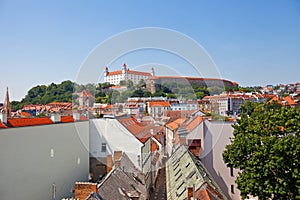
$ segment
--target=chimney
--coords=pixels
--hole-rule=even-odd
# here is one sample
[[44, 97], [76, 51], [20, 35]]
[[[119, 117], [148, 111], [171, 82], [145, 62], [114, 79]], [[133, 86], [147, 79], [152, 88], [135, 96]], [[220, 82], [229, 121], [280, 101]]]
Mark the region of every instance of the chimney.
[[194, 200], [195, 199], [194, 186], [193, 184], [193, 187], [189, 187], [187, 188], [188, 190], [188, 200]]
[[75, 199], [82, 200], [86, 200], [86, 199], [92, 192], [97, 193], [97, 185], [96, 183], [84, 182], [76, 182], [75, 185], [74, 189], [75, 191]]
[[3, 112], [4, 113], [0, 113], [0, 120], [3, 124], [7, 125], [7, 113]]
[[106, 173], [109, 173], [111, 171], [113, 164], [112, 155], [107, 155], [106, 160]]
[[114, 164], [115, 168], [122, 166], [121, 165], [121, 163], [122, 151], [114, 151]]
[[51, 114], [51, 119], [53, 122], [54, 123], [60, 123], [61, 121], [61, 115], [57, 113], [53, 113], [55, 114]]
[[76, 121], [80, 121], [80, 114], [76, 112], [76, 114], [74, 111], [73, 116], [74, 120]]

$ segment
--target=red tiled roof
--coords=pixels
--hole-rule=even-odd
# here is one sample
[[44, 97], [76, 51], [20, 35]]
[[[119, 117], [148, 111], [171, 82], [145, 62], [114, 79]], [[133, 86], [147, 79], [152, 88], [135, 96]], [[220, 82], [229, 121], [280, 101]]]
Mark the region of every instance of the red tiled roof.
[[[145, 72], [136, 71], [128, 69], [127, 70], [127, 74], [141, 75], [144, 76], [151, 76], [151, 73]], [[107, 76], [119, 75], [122, 74], [122, 70], [118, 70], [116, 71], [108, 72], [108, 75]]]
[[119, 122], [134, 135], [136, 136], [136, 135], [144, 130], [144, 126], [143, 128], [134, 118], [123, 118], [119, 119]]
[[170, 103], [169, 102], [165, 102], [155, 101], [156, 102], [152, 101], [154, 102], [149, 102], [149, 107], [170, 107]]
[[80, 115], [80, 121], [88, 121], [88, 119], [84, 116]]
[[25, 117], [30, 117], [32, 115], [30, 113], [26, 112], [21, 112], [21, 115]]
[[136, 71], [130, 70], [128, 68], [127, 73], [130, 74], [138, 75], [147, 76], [152, 76], [151, 73], [145, 72]]
[[53, 122], [50, 118], [46, 117], [43, 117], [39, 118], [16, 118], [8, 119], [7, 122], [9, 127], [18, 127], [31, 126], [40, 125], [53, 124]]
[[110, 76], [122, 74], [122, 70], [116, 70], [118, 71], [108, 72], [107, 76]]
[[203, 117], [201, 116], [196, 116], [189, 124], [188, 122], [187, 128], [189, 132], [191, 131], [195, 128], [203, 121]]
[[173, 131], [177, 129], [181, 124], [183, 124], [186, 119], [187, 118], [180, 118], [166, 125], [166, 127], [172, 130]]
[[287, 101], [289, 105], [297, 105], [297, 103], [289, 96], [283, 98], [285, 99], [283, 100]]
[[90, 91], [86, 89], [82, 91], [80, 96], [87, 97], [93, 97], [93, 96], [90, 92]]
[[64, 123], [75, 122], [75, 121], [73, 117], [74, 116], [61, 116], [61, 123]]
[[[219, 80], [226, 82], [234, 84], [234, 83], [228, 80], [217, 78], [207, 78], [193, 77], [177, 76], [153, 76], [148, 78], [151, 80], [164, 79], [179, 79], [194, 80], [201, 80], [205, 81], [207, 80], [211, 80], [215, 81], [216, 80], [221, 81]], [[237, 84], [236, 81], [235, 84]]]

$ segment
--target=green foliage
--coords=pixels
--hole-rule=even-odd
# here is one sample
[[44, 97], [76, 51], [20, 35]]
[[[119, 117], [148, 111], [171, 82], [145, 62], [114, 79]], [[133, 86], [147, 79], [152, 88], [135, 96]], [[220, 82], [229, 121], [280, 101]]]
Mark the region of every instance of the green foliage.
[[60, 84], [51, 83], [49, 86], [43, 85], [39, 85], [34, 87], [29, 90], [25, 97], [25, 98], [22, 99], [21, 103], [22, 105], [27, 104], [46, 104], [54, 101], [67, 102], [71, 102], [72, 100], [72, 95], [74, 87], [74, 83], [70, 81], [64, 81]]
[[236, 124], [233, 125], [234, 129], [232, 143], [228, 145], [223, 153], [223, 157], [224, 161], [227, 165], [241, 170], [236, 182], [241, 192], [241, 195], [244, 200], [248, 195], [256, 196], [260, 199], [299, 199], [300, 195], [300, 110], [292, 108], [282, 108], [275, 104], [259, 104], [254, 109], [250, 115], [242, 114], [241, 119], [238, 119]]
[[245, 101], [240, 107], [240, 112], [245, 114], [250, 115], [254, 112], [255, 108], [260, 104], [258, 103], [249, 101], [250, 100]]

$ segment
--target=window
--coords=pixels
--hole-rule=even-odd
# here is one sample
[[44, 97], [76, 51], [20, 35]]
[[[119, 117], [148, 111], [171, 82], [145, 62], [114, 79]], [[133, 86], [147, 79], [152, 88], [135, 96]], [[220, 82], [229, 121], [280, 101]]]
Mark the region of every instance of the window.
[[231, 166], [230, 169], [230, 175], [233, 177], [234, 176], [233, 172], [233, 168]]
[[106, 143], [102, 143], [101, 150], [101, 152], [106, 152]]
[[234, 193], [234, 185], [231, 185], [231, 193], [235, 194]]

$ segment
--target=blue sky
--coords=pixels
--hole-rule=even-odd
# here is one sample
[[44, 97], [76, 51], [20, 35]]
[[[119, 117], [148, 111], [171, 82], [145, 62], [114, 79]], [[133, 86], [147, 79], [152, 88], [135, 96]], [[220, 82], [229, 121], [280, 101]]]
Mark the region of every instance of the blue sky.
[[[11, 99], [20, 100], [32, 86], [54, 82], [58, 83], [66, 79], [75, 80], [80, 67], [91, 51], [99, 44], [111, 36], [130, 29], [145, 27], [159, 27], [171, 29], [182, 33], [192, 38], [205, 48], [216, 64], [223, 78], [238, 82], [241, 86], [261, 85], [283, 83], [293, 83], [300, 80], [300, 1], [279, 1], [273, 0], [267, 1], [173, 1], [133, 1], [102, 1], [98, 0], [82, 1], [63, 0], [59, 1], [29, 1], [0, 0], [0, 65], [1, 69], [0, 88], [0, 102], [4, 100], [6, 85], [10, 88]], [[160, 63], [182, 70], [185, 75], [189, 75], [188, 64], [182, 60], [171, 55], [157, 51], [143, 51], [121, 57], [111, 64], [110, 69], [117, 69], [124, 62], [133, 68], [144, 63]], [[103, 73], [99, 69], [99, 76]]]

